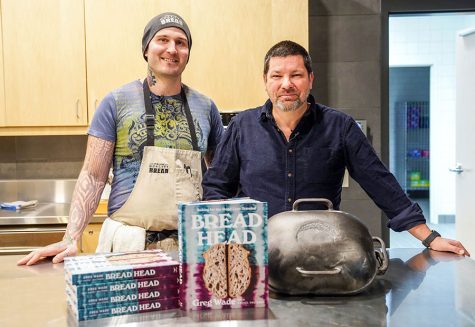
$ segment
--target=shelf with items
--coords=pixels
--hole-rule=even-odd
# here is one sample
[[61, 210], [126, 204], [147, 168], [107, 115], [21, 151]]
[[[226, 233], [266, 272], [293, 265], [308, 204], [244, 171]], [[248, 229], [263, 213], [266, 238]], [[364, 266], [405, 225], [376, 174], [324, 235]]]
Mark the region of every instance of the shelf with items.
[[400, 171], [396, 177], [405, 191], [412, 197], [422, 197], [427, 196], [430, 188], [430, 149], [429, 130], [430, 126], [429, 107], [429, 102], [423, 101], [405, 101], [396, 103], [396, 119], [398, 120], [396, 134], [397, 142], [398, 164]]

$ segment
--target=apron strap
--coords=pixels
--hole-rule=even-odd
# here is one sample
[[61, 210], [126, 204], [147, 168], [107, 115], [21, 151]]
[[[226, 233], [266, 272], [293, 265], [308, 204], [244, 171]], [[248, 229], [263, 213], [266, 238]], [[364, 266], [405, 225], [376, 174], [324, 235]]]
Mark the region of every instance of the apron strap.
[[144, 79], [143, 86], [144, 99], [145, 109], [145, 124], [146, 122], [147, 135], [146, 146], [153, 146], [154, 144], [154, 138], [155, 116], [155, 111], [153, 108], [151, 101], [151, 96], [150, 91], [147, 80], [148, 79]]
[[[147, 79], [144, 79], [143, 86], [144, 99], [145, 107], [145, 120], [147, 132], [147, 137], [146, 146], [153, 146], [154, 144], [155, 113], [151, 100], [151, 95]], [[191, 113], [186, 96], [185, 92], [182, 86], [180, 94], [183, 102], [185, 114], [189, 128], [192, 144], [193, 150], [199, 151], [197, 139], [196, 132]]]
[[196, 133], [195, 126], [193, 122], [191, 111], [189, 106], [188, 103], [184, 89], [182, 85], [181, 92], [181, 96], [184, 106], [185, 113], [187, 120], [190, 132], [190, 136], [191, 136], [193, 150], [198, 151], [199, 151]]

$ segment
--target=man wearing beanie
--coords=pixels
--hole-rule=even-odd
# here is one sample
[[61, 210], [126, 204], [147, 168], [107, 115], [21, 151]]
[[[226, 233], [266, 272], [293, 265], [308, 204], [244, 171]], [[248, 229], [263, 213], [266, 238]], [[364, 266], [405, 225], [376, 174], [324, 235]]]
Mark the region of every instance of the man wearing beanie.
[[69, 222], [63, 240], [32, 252], [17, 263], [30, 265], [47, 256], [54, 256], [53, 263], [61, 262], [65, 256], [77, 254], [77, 242], [95, 212], [112, 164], [113, 176], [108, 205], [108, 217], [102, 226], [97, 252], [118, 252], [160, 248], [167, 250], [177, 250], [177, 202], [199, 200], [202, 193], [201, 185], [202, 171], [210, 161], [223, 132], [223, 128], [219, 113], [212, 100], [182, 83], [181, 76], [188, 62], [192, 43], [191, 33], [187, 24], [178, 14], [167, 12], [154, 17], [145, 27], [142, 39], [142, 53], [147, 65], [147, 77], [142, 81], [136, 80], [110, 92], [103, 100], [96, 111], [90, 127], [85, 160], [76, 185], [71, 204]]

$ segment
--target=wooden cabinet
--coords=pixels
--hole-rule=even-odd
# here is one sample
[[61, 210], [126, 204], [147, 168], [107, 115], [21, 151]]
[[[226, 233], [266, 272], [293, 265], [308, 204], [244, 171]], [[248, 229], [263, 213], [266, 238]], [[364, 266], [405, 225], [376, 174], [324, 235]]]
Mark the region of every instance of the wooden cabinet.
[[267, 98], [262, 78], [264, 55], [271, 46], [280, 40], [291, 39], [308, 48], [308, 0], [293, 0], [290, 10], [288, 1], [277, 0], [244, 1], [222, 0], [194, 0], [162, 1], [138, 0], [1, 0], [3, 47], [5, 97], [3, 102], [0, 86], [0, 127], [0, 135], [49, 134], [84, 134], [99, 103], [108, 92], [132, 80], [146, 77], [146, 64], [141, 55], [141, 40], [144, 26], [156, 14], [167, 11], [177, 12], [188, 22], [193, 39], [190, 60], [183, 76], [183, 82], [211, 97], [221, 111], [235, 111], [259, 105]]
[[88, 124], [87, 108], [84, 18], [84, 7], [83, 0], [41, 0], [1, 0], [5, 97], [5, 125], [11, 127], [20, 126], [84, 126]]
[[[4, 83], [3, 62], [3, 51], [0, 51], [0, 127], [6, 126], [5, 125], [5, 106], [4, 87]], [[2, 35], [2, 23], [1, 14], [0, 17], [0, 36]], [[0, 37], [0, 50], [4, 49], [3, 48], [2, 42], [2, 38]]]
[[193, 45], [188, 66], [184, 73], [184, 82], [211, 97], [217, 105], [220, 111], [232, 111], [241, 110], [262, 105], [267, 98], [263, 80], [263, 73], [264, 57], [268, 50], [276, 43], [283, 40], [293, 40], [308, 48], [308, 1], [298, 0], [289, 2], [280, 0], [239, 1], [199, 0], [201, 1], [191, 1], [191, 16], [185, 18], [189, 23], [193, 39]]
[[93, 220], [88, 225], [84, 231], [78, 244], [80, 254], [81, 253], [95, 253], [98, 243], [99, 236], [102, 225], [103, 220], [107, 217], [107, 209], [108, 199], [101, 199], [96, 210], [94, 214]]
[[92, 223], [87, 226], [82, 235], [78, 245], [79, 247], [79, 252], [82, 253], [95, 253], [98, 242], [100, 230], [101, 230], [102, 224], [98, 223]]

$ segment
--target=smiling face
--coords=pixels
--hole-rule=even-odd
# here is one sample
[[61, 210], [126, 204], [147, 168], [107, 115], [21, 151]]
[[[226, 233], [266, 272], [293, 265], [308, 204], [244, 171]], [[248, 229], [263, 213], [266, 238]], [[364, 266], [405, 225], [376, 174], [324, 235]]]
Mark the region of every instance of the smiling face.
[[173, 78], [180, 77], [186, 66], [188, 60], [189, 52], [187, 38], [184, 32], [180, 29], [173, 27], [165, 28], [157, 32], [150, 42], [145, 53], [148, 64], [154, 75], [161, 77], [171, 77]]
[[269, 61], [269, 68], [267, 72], [264, 76], [264, 80], [267, 93], [274, 106], [284, 112], [288, 112], [295, 111], [301, 108], [306, 108], [307, 98], [311, 90], [314, 77], [313, 72], [309, 73], [305, 67], [303, 57], [299, 55], [292, 55], [284, 57], [272, 57]]

